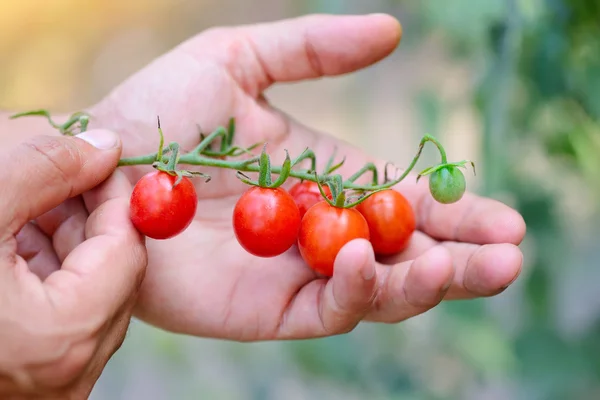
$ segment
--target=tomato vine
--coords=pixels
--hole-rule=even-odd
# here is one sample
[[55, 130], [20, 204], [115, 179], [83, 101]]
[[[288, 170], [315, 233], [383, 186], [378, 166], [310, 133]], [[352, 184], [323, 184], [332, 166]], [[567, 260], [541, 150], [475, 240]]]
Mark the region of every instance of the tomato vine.
[[[400, 251], [405, 248], [415, 228], [414, 217], [409, 203], [400, 195], [395, 195], [388, 190], [407, 177], [415, 167], [426, 144], [432, 142], [440, 153], [441, 162], [420, 172], [416, 179], [429, 175], [429, 187], [432, 197], [441, 204], [457, 203], [463, 196], [467, 186], [461, 169], [470, 164], [475, 172], [475, 164], [471, 161], [448, 162], [445, 150], [437, 139], [429, 135], [424, 135], [410, 164], [398, 177], [390, 177], [388, 173], [389, 162], [385, 165], [383, 181], [375, 164], [368, 163], [346, 179], [336, 172], [347, 159], [336, 160], [337, 150], [333, 151], [322, 171], [318, 173], [316, 154], [309, 147], [293, 159], [286, 149], [282, 165], [272, 165], [266, 143], [256, 143], [246, 148], [237, 146], [235, 142], [236, 125], [235, 119], [207, 134], [199, 131], [199, 144], [189, 152], [182, 152], [177, 141], [166, 144], [159, 118], [157, 116], [158, 148], [154, 153], [120, 159], [118, 166], [152, 165], [157, 171], [143, 177], [136, 186], [138, 197], [132, 197], [132, 217], [137, 227], [149, 237], [166, 238], [178, 234], [188, 226], [195, 212], [195, 192], [189, 178], [202, 177], [207, 183], [212, 178], [206, 173], [179, 168], [182, 164], [236, 170], [238, 179], [252, 187], [238, 200], [233, 218], [234, 230], [242, 247], [256, 256], [271, 257], [286, 251], [299, 238], [300, 251], [305, 259], [311, 258], [306, 251], [306, 230], [302, 228], [308, 223], [310, 212], [319, 202], [321, 213], [348, 209], [348, 213], [330, 213], [333, 220], [353, 217], [361, 227], [355, 237], [371, 237], [380, 254]], [[10, 117], [40, 116], [46, 118], [50, 124], [62, 134], [71, 136], [87, 130], [91, 116], [84, 112], [73, 113], [63, 124], [57, 124], [46, 110], [35, 110], [17, 114]], [[158, 227], [177, 217], [170, 204], [178, 203], [184, 209], [181, 223], [166, 230]], [[281, 187], [291, 177], [299, 180], [290, 193]], [[139, 205], [145, 200], [159, 204], [150, 212]], [[327, 268], [315, 267], [329, 273], [335, 256], [333, 251], [325, 264]], [[342, 230], [336, 248], [340, 246], [352, 235]], [[372, 175], [369, 183], [356, 183], [366, 173]], [[158, 188], [158, 179], [172, 184]], [[258, 178], [254, 181], [246, 173], [258, 173]], [[262, 145], [262, 151], [257, 155], [252, 151]], [[299, 167], [305, 160], [310, 163], [306, 168]], [[379, 192], [376, 200], [364, 202]], [[184, 188], [177, 188], [182, 181]]]
[[[316, 174], [316, 156], [312, 150], [307, 148], [299, 156], [292, 160], [286, 150], [286, 158], [282, 166], [272, 166], [266, 150], [267, 143], [257, 143], [247, 148], [242, 148], [234, 145], [235, 127], [235, 119], [231, 117], [227, 127], [219, 127], [209, 134], [199, 133], [200, 143], [191, 151], [181, 154], [179, 143], [173, 142], [164, 147], [164, 136], [158, 119], [158, 130], [160, 137], [158, 152], [139, 156], [124, 158], [119, 161], [119, 166], [149, 165], [171, 174], [177, 174], [179, 178], [183, 176], [200, 176], [210, 180], [210, 176], [201, 172], [175, 169], [177, 164], [222, 168], [236, 170], [240, 179], [250, 185], [278, 187], [290, 177], [322, 184], [333, 182], [336, 190], [350, 189], [360, 192], [375, 191], [391, 188], [406, 178], [416, 165], [427, 142], [433, 143], [440, 152], [441, 164], [426, 169], [417, 175], [417, 179], [444, 169], [463, 167], [469, 164], [475, 167], [473, 161], [465, 160], [448, 164], [446, 153], [440, 142], [431, 135], [424, 135], [418, 146], [417, 152], [408, 166], [400, 176], [389, 180], [386, 163], [384, 183], [379, 183], [377, 167], [372, 163], [368, 163], [347, 179], [340, 182], [341, 175], [330, 175], [344, 164], [345, 157], [334, 165], [336, 152], [331, 156], [322, 174]], [[41, 116], [46, 118], [52, 127], [56, 128], [61, 134], [73, 136], [78, 126], [80, 132], [87, 131], [90, 115], [84, 112], [77, 112], [71, 115], [65, 123], [59, 124], [53, 121], [49, 112], [45, 110], [35, 110], [15, 114], [10, 118], [18, 118], [26, 116]], [[355, 183], [359, 178], [369, 172], [374, 176], [370, 184], [361, 184]], [[259, 173], [261, 182], [253, 181], [246, 176], [247, 171]], [[292, 169], [304, 160], [310, 160], [310, 169]], [[262, 144], [263, 152], [257, 156], [251, 151]], [[240, 160], [232, 159], [249, 153], [252, 157]], [[213, 150], [212, 145], [220, 139], [218, 150]], [[271, 174], [280, 175], [275, 181], [271, 181]]]

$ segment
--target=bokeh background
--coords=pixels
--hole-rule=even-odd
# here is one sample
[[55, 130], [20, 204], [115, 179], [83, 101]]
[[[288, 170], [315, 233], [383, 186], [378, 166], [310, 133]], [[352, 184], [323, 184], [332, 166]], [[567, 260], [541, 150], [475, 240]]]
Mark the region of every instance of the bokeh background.
[[588, 0], [368, 0], [0, 0], [0, 109], [49, 108], [54, 111], [73, 111], [97, 101], [127, 76], [184, 39], [212, 26], [261, 22], [313, 13], [391, 13], [403, 23], [404, 39], [398, 50], [382, 63], [349, 76], [276, 87], [269, 91], [270, 100], [308, 125], [343, 138], [401, 166], [407, 165], [422, 134], [431, 133], [442, 139], [452, 159], [474, 159], [478, 165], [478, 176], [468, 178], [471, 190], [500, 199], [520, 210], [528, 223], [528, 235], [522, 246], [525, 256], [524, 273], [505, 293], [491, 299], [444, 303], [427, 314], [396, 326], [362, 325], [350, 334], [327, 339], [280, 343], [242, 344], [172, 335], [135, 321], [122, 349], [109, 364], [91, 399], [214, 399], [218, 400], [273, 399], [452, 399], [583, 400], [600, 398], [600, 228], [600, 123], [600, 2]]

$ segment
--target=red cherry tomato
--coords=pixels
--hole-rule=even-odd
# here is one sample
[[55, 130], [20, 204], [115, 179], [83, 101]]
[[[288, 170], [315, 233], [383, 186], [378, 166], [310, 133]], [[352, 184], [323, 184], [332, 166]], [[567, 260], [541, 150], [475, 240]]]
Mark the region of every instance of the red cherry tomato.
[[[321, 194], [317, 183], [310, 181], [297, 182], [290, 190], [289, 193], [294, 199], [300, 211], [301, 217], [303, 217], [307, 210], [315, 204], [323, 200], [323, 196]], [[322, 185], [323, 190], [329, 199], [331, 199], [331, 192], [328, 186]]]
[[301, 219], [299, 210], [291, 195], [284, 188], [265, 188], [254, 186], [246, 191], [238, 200], [233, 211], [233, 226], [236, 238], [242, 247], [249, 253], [259, 257], [273, 257], [284, 253], [296, 242]]
[[416, 221], [414, 212], [410, 204], [404, 196], [397, 191], [392, 189], [388, 189], [375, 193], [355, 207], [364, 217], [368, 224], [370, 232], [370, 239], [375, 253], [382, 255], [390, 255], [399, 253], [406, 248], [416, 228]]
[[195, 188], [191, 180], [184, 176], [179, 183], [174, 186], [177, 177], [162, 171], [156, 170], [143, 176], [134, 187], [130, 202], [130, 217], [135, 227], [145, 236], [155, 239], [168, 239], [184, 231], [191, 223], [195, 215], [197, 207], [197, 196]]
[[360, 238], [369, 240], [370, 235], [368, 225], [363, 216], [355, 209], [340, 208], [332, 206], [327, 201], [322, 201], [310, 208], [303, 217], [298, 237], [298, 245], [300, 253], [305, 262], [314, 270], [326, 276], [332, 276], [335, 258], [343, 246], [352, 240]]

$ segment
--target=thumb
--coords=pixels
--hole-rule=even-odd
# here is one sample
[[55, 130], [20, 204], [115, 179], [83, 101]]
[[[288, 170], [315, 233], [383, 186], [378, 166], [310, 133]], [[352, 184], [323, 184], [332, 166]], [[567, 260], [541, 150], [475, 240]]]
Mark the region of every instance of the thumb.
[[91, 130], [74, 137], [55, 136], [38, 136], [20, 144], [9, 151], [1, 154], [6, 166], [0, 169], [0, 183], [5, 190], [0, 199], [0, 235], [5, 237], [16, 234], [24, 224], [57, 206], [68, 198], [76, 196], [96, 186], [110, 176], [116, 168], [121, 152], [121, 143], [117, 134], [106, 130]]
[[335, 334], [348, 332], [356, 326], [370, 309], [375, 298], [377, 280], [376, 275], [376, 264], [371, 244], [367, 240], [357, 239], [348, 243], [341, 249], [336, 258], [333, 277], [328, 282], [322, 293], [320, 315], [320, 319], [326, 332], [330, 334]]

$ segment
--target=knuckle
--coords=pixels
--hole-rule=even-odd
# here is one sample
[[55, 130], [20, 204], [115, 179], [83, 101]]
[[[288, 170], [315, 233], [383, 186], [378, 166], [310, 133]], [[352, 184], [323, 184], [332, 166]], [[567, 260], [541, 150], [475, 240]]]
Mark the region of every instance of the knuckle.
[[74, 142], [58, 137], [38, 137], [22, 144], [28, 148], [32, 160], [36, 160], [39, 165], [39, 172], [45, 174], [49, 185], [53, 182], [68, 183], [77, 175], [84, 163], [83, 157], [79, 149]]
[[305, 34], [304, 37], [304, 49], [305, 57], [309, 66], [313, 72], [314, 76], [321, 76], [325, 75], [325, 70], [322, 63], [321, 58], [314, 45], [311, 39]]

